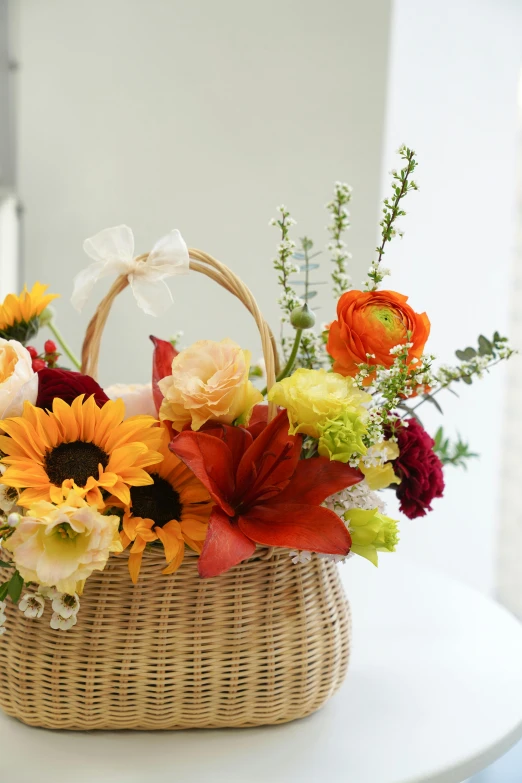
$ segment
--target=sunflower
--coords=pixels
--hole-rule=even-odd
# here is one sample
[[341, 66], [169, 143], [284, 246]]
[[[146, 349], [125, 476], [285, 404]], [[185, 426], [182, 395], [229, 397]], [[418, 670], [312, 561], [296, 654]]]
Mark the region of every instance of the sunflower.
[[25, 285], [20, 295], [8, 294], [0, 306], [0, 332], [4, 333], [11, 339], [19, 339], [23, 342], [36, 334], [38, 330], [38, 318], [53, 299], [58, 298], [58, 294], [45, 294], [48, 286], [36, 282], [30, 292]]
[[207, 533], [208, 521], [213, 503], [208, 492], [186, 465], [167, 448], [170, 438], [167, 428], [163, 426], [163, 439], [159, 450], [163, 457], [163, 462], [146, 468], [152, 480], [152, 484], [130, 487], [130, 502], [124, 512], [121, 539], [125, 548], [133, 541], [129, 556], [129, 571], [134, 584], [138, 579], [144, 550], [147, 544], [159, 540], [164, 547], [167, 566], [162, 572], [169, 575], [178, 569], [184, 559], [185, 543], [200, 554]]
[[25, 508], [38, 501], [50, 501], [60, 505], [72, 488], [91, 505], [104, 509], [108, 495], [113, 495], [123, 504], [130, 504], [130, 486], [139, 487], [153, 483], [152, 476], [143, 469], [161, 461], [162, 456], [157, 450], [162, 438], [162, 432], [157, 421], [151, 416], [135, 416], [124, 420], [125, 406], [121, 400], [109, 401], [99, 408], [93, 395], [85, 400], [82, 394], [69, 405], [59, 398], [54, 398], [52, 411], [42, 410], [26, 401], [22, 416], [0, 420], [0, 428], [5, 434], [0, 436], [0, 449], [5, 456], [1, 460], [8, 467], [0, 480], [5, 486], [23, 490], [17, 503]]

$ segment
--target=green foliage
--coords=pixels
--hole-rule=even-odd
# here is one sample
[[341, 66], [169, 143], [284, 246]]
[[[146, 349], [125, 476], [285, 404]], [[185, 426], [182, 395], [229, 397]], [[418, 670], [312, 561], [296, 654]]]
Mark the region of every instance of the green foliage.
[[15, 323], [4, 330], [0, 330], [0, 337], [7, 340], [15, 340], [25, 345], [31, 341], [38, 333], [40, 326], [40, 320], [38, 316], [34, 316], [29, 322], [22, 321], [22, 322]]
[[502, 336], [496, 331], [493, 336], [492, 340], [488, 340], [484, 335], [479, 335], [477, 348], [470, 347], [460, 350], [456, 350], [455, 353], [458, 359], [464, 362], [472, 362], [477, 356], [484, 357], [492, 357], [493, 359], [504, 358], [509, 358], [504, 356], [507, 348], [510, 356], [513, 352], [507, 346], [508, 339]]
[[278, 274], [278, 282], [283, 290], [278, 300], [282, 312], [281, 319], [281, 335], [280, 342], [283, 355], [286, 359], [287, 351], [287, 339], [284, 334], [284, 325], [289, 322], [291, 313], [301, 302], [290, 281], [290, 276], [300, 270], [292, 259], [296, 246], [294, 241], [290, 239], [290, 229], [295, 223], [289, 212], [283, 204], [278, 209], [279, 217], [271, 219], [270, 224], [280, 229], [281, 235], [281, 240], [277, 247], [277, 255], [273, 261], [273, 265]]
[[[4, 601], [8, 595], [15, 604], [18, 603], [23, 588], [24, 582], [23, 578], [16, 569], [9, 580], [0, 585], [0, 601]], [[4, 564], [8, 566], [11, 564]]]
[[455, 367], [441, 367], [436, 378], [440, 385], [438, 389], [448, 388], [450, 384], [460, 381], [470, 386], [475, 378], [481, 378], [485, 372], [489, 372], [490, 368], [501, 361], [509, 358], [516, 352], [509, 347], [507, 338], [495, 332], [491, 341], [483, 335], [479, 336], [476, 348], [469, 346], [455, 352], [460, 364]]
[[317, 263], [312, 263], [312, 260], [321, 254], [321, 250], [312, 254], [313, 246], [313, 241], [309, 238], [305, 236], [299, 240], [299, 250], [293, 254], [292, 258], [299, 263], [297, 265], [297, 270], [305, 275], [302, 279], [292, 279], [291, 284], [293, 286], [303, 287], [303, 292], [298, 295], [308, 304], [310, 299], [315, 298], [318, 293], [314, 286], [325, 285], [327, 281], [311, 281], [310, 277], [310, 273], [316, 270], [321, 266]]
[[439, 457], [444, 465], [449, 464], [467, 469], [467, 461], [480, 455], [469, 450], [469, 444], [463, 441], [459, 434], [455, 442], [451, 442], [444, 432], [440, 426], [435, 435], [434, 451]]
[[404, 164], [400, 171], [392, 170], [392, 196], [383, 201], [383, 217], [380, 223], [381, 231], [381, 244], [376, 248], [377, 258], [372, 263], [368, 273], [368, 281], [365, 286], [370, 291], [376, 290], [389, 271], [381, 268], [380, 263], [385, 252], [386, 245], [397, 235], [402, 236], [402, 232], [396, 228], [397, 219], [406, 215], [400, 203], [409, 191], [418, 189], [416, 182], [410, 178], [417, 165], [414, 151], [404, 145], [399, 148], [398, 153]]
[[337, 299], [347, 290], [351, 287], [351, 279], [347, 272], [347, 262], [351, 259], [351, 255], [346, 249], [346, 244], [343, 239], [343, 235], [350, 227], [350, 214], [346, 205], [351, 201], [352, 188], [345, 183], [337, 182], [335, 186], [333, 199], [326, 206], [331, 216], [331, 223], [327, 226], [331, 239], [327, 247], [332, 255], [331, 259], [334, 266], [331, 276], [333, 284], [333, 295]]
[[[293, 259], [299, 262], [299, 271], [304, 274], [303, 278], [291, 281], [292, 286], [304, 287], [301, 298], [305, 300], [305, 306], [317, 295], [316, 285], [325, 285], [327, 281], [312, 281], [310, 277], [311, 273], [319, 268], [319, 264], [312, 262], [321, 253], [317, 252], [313, 253], [313, 242], [310, 238], [305, 236], [300, 239], [299, 251], [293, 254]], [[326, 361], [326, 356], [323, 339], [312, 329], [305, 327], [305, 331], [294, 339], [299, 340], [298, 349], [295, 359], [294, 367], [304, 367], [310, 369], [316, 369], [324, 365]], [[296, 323], [297, 328], [302, 328]]]
[[263, 372], [262, 368], [258, 365], [252, 365], [250, 368], [249, 375], [249, 379], [262, 378], [263, 376]]
[[24, 585], [24, 581], [19, 572], [15, 571], [10, 580], [8, 584], [8, 593], [14, 604], [18, 603]]

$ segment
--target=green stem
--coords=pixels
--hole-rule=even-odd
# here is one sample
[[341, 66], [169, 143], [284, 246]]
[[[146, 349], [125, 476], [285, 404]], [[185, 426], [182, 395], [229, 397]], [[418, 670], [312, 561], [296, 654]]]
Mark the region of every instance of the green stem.
[[[443, 390], [448, 388], [452, 383], [454, 383], [464, 376], [460, 375], [459, 378], [453, 379], [444, 384], [440, 386], [428, 395], [424, 396], [414, 407], [409, 409], [409, 412], [412, 413], [416, 410], [422, 405], [426, 402], [428, 397], [433, 397]], [[486, 367], [485, 366], [484, 371], [489, 372], [490, 369], [505, 359], [499, 358], [492, 362]]]
[[79, 361], [74, 354], [71, 349], [66, 342], [61, 333], [58, 329], [54, 322], [55, 321], [50, 320], [47, 325], [50, 330], [58, 342], [63, 351], [78, 370], [81, 370], [81, 365]]
[[[296, 329], [296, 333], [291, 353], [285, 366], [279, 374], [276, 379], [277, 383], [288, 376], [291, 372], [296, 359], [300, 344], [303, 331], [303, 329]], [[267, 393], [267, 386], [261, 392], [264, 397]]]
[[305, 260], [305, 292], [304, 299], [306, 303], [308, 302], [309, 286], [309, 258], [308, 249], [306, 245], [303, 249]]

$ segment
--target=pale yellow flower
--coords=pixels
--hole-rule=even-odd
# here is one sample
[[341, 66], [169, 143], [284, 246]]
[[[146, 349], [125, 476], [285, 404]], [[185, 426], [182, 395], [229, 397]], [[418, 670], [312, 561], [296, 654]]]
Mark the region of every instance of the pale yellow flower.
[[399, 446], [393, 441], [385, 441], [382, 443], [374, 446], [369, 449], [365, 457], [360, 463], [359, 468], [364, 475], [367, 483], [371, 490], [376, 490], [385, 489], [393, 483], [400, 484], [402, 479], [394, 473], [392, 461], [398, 458], [399, 454]]
[[228, 338], [219, 342], [204, 340], [197, 342], [177, 355], [172, 362], [172, 374], [159, 381], [159, 387], [164, 397], [160, 410], [160, 419], [171, 421], [174, 428], [179, 431], [189, 422], [193, 430], [199, 430], [204, 423], [210, 420], [230, 424], [237, 420], [245, 424], [250, 417], [253, 406], [262, 400], [262, 395], [249, 380], [250, 354]]
[[287, 409], [291, 434], [301, 433], [319, 438], [321, 426], [329, 419], [333, 419], [346, 412], [355, 413], [363, 423], [367, 421], [368, 412], [363, 406], [371, 400], [370, 395], [358, 389], [353, 379], [323, 369], [315, 370], [300, 368], [290, 376], [275, 384], [269, 392], [268, 400]]
[[344, 515], [352, 540], [351, 552], [366, 558], [376, 566], [378, 565], [378, 552], [394, 552], [398, 542], [398, 526], [397, 521], [379, 512], [377, 508], [372, 510], [354, 509], [347, 510]]
[[45, 587], [55, 587], [58, 591], [69, 594], [80, 592], [84, 581], [96, 570], [100, 571], [104, 569], [110, 553], [123, 551], [119, 536], [119, 516], [103, 516], [96, 508], [89, 506], [81, 496], [71, 490], [64, 504], [56, 506], [46, 501], [37, 502], [29, 510], [27, 516], [23, 517], [12, 536], [3, 542], [4, 548], [12, 552], [14, 561], [24, 581], [36, 583]]

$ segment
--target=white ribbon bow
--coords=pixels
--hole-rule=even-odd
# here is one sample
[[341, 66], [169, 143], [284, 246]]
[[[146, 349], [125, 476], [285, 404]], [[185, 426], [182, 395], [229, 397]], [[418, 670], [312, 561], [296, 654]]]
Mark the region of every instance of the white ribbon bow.
[[169, 307], [173, 300], [170, 290], [165, 282], [165, 278], [189, 272], [189, 255], [187, 247], [179, 231], [176, 228], [157, 242], [145, 261], [138, 261], [134, 256], [134, 236], [132, 231], [126, 224], [106, 229], [84, 241], [83, 248], [86, 254], [95, 261], [75, 277], [71, 302], [78, 311], [82, 310], [96, 282], [102, 277], [126, 274], [138, 305], [145, 313], [158, 317]]

